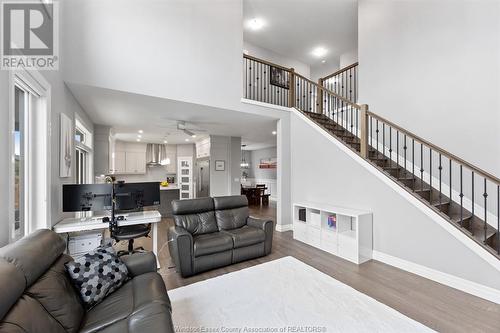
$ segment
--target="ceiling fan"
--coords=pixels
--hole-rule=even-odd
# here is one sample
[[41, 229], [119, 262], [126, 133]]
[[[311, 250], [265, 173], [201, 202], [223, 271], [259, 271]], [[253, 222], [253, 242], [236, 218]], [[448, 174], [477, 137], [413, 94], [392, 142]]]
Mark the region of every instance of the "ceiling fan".
[[158, 127], [181, 131], [188, 135], [192, 137], [196, 137], [197, 133], [203, 133], [207, 132], [206, 130], [196, 127], [196, 125], [183, 121], [178, 120], [175, 125], [169, 126], [160, 126]]

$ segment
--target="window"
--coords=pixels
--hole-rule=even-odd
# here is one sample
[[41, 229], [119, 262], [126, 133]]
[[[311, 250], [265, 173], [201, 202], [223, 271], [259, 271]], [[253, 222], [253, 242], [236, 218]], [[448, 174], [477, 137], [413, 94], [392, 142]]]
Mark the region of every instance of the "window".
[[81, 121], [77, 118], [75, 121], [75, 145], [76, 149], [75, 168], [75, 183], [80, 184], [91, 183], [93, 177], [91, 161], [92, 161], [92, 135], [90, 131], [85, 127]]
[[38, 229], [50, 227], [50, 183], [51, 171], [49, 167], [50, 163], [49, 127], [50, 121], [50, 86], [44, 78], [36, 72], [29, 72], [22, 70], [17, 70], [10, 73], [9, 92], [9, 152], [9, 193], [8, 197], [9, 231], [9, 241], [14, 241]]
[[19, 87], [15, 85], [14, 102], [14, 176], [14, 218], [13, 225], [14, 238], [18, 238], [24, 235], [25, 211], [26, 204], [25, 191], [25, 147], [25, 121], [27, 114], [27, 93]]

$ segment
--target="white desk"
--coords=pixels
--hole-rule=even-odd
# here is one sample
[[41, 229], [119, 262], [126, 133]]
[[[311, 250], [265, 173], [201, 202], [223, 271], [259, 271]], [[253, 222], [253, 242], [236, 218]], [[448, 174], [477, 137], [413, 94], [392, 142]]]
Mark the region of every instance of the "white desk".
[[[118, 214], [115, 216], [124, 216], [124, 220], [117, 221], [118, 226], [125, 226], [141, 224], [152, 224], [152, 229], [153, 251], [157, 259], [157, 264], [159, 269], [158, 252], [158, 223], [161, 222], [161, 214], [155, 210], [147, 211], [130, 213]], [[57, 234], [65, 233], [87, 231], [93, 230], [108, 229], [109, 227], [109, 222], [102, 222], [103, 216], [94, 216], [96, 217], [84, 218], [66, 218], [54, 225], [53, 229]]]

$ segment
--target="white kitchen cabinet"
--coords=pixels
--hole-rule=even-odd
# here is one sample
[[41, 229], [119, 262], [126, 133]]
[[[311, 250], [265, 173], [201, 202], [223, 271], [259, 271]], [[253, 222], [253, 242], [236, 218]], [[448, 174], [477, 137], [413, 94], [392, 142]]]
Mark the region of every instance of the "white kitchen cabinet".
[[125, 173], [126, 171], [126, 153], [123, 151], [117, 151], [112, 154], [113, 158], [114, 159], [112, 164], [113, 168], [111, 171], [113, 173], [118, 173], [116, 174]]
[[170, 164], [166, 165], [165, 170], [166, 168], [166, 173], [174, 174], [177, 173], [177, 145], [166, 145], [166, 152], [167, 156], [170, 160]]
[[139, 152], [132, 152], [129, 151], [125, 152], [125, 172], [128, 174], [141, 174], [146, 173], [146, 157], [145, 153]]
[[132, 143], [120, 141], [116, 141], [112, 146], [115, 150], [111, 152], [110, 174], [146, 174], [146, 148], [145, 144], [139, 143]]

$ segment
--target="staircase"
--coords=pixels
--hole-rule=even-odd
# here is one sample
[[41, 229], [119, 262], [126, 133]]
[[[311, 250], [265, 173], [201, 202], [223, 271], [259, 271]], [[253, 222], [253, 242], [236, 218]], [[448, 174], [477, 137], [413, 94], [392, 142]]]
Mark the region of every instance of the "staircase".
[[448, 152], [368, 110], [368, 105], [356, 105], [357, 87], [357, 63], [340, 70], [320, 80], [317, 84], [290, 69], [253, 57], [244, 55], [244, 66], [245, 98], [287, 107], [294, 107], [330, 134], [369, 162], [381, 172], [391, 179], [481, 246], [492, 255], [500, 260], [500, 179]]

